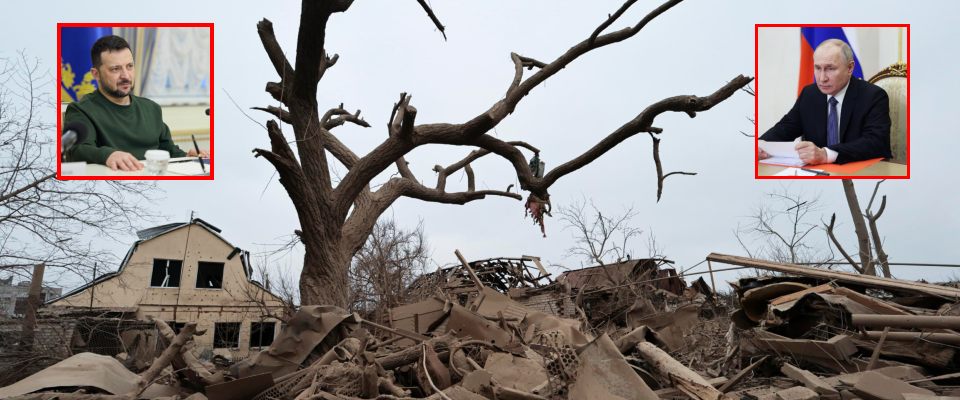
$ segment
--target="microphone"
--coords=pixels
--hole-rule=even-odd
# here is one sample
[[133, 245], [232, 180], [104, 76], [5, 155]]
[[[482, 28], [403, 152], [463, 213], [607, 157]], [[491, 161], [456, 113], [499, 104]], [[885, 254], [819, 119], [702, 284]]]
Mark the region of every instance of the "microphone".
[[85, 140], [87, 136], [87, 130], [85, 125], [79, 122], [66, 123], [61, 138], [61, 153], [64, 154], [77, 143]]

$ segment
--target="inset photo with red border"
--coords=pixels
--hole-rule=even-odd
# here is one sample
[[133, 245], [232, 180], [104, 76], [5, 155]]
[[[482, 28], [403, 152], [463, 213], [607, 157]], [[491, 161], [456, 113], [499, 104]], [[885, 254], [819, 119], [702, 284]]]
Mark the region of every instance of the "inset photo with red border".
[[909, 24], [841, 24], [835, 25], [755, 24], [755, 66], [756, 86], [755, 109], [755, 179], [859, 179], [910, 179], [910, 131]]
[[57, 126], [60, 135], [57, 139], [57, 178], [64, 180], [92, 179], [183, 180], [214, 180], [214, 27], [212, 23], [57, 23], [57, 57], [61, 63], [56, 75], [59, 83]]

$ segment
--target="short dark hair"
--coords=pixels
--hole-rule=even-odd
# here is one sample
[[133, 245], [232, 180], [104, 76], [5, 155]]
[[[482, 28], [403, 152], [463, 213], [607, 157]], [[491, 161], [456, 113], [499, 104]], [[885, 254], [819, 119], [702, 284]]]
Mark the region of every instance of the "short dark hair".
[[91, 59], [93, 68], [98, 68], [101, 64], [101, 53], [105, 51], [113, 52], [114, 51], [118, 51], [124, 49], [131, 49], [127, 41], [121, 37], [114, 35], [109, 35], [100, 38], [94, 43], [91, 49]]

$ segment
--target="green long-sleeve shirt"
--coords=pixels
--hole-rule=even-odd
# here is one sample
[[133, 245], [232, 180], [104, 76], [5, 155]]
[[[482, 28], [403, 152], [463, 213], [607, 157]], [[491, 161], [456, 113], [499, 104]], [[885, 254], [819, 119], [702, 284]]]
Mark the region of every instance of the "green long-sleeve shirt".
[[67, 159], [71, 161], [85, 161], [90, 163], [105, 164], [109, 155], [115, 151], [126, 151], [142, 161], [147, 150], [158, 149], [170, 151], [170, 157], [182, 157], [187, 154], [173, 143], [169, 129], [162, 119], [161, 106], [148, 99], [130, 95], [131, 105], [123, 106], [111, 102], [97, 90], [87, 95], [78, 102], [69, 103], [64, 118], [64, 125], [73, 122], [79, 122], [86, 126], [88, 134], [84, 141], [76, 144], [67, 154]]

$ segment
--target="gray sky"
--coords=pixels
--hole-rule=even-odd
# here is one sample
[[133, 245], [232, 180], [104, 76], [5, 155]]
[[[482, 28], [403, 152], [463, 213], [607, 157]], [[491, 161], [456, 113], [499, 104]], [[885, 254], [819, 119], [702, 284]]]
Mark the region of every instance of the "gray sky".
[[[911, 180], [885, 182], [880, 190], [888, 196], [888, 208], [879, 223], [891, 262], [960, 263], [958, 235], [960, 192], [953, 155], [960, 144], [954, 117], [960, 83], [953, 77], [960, 60], [952, 49], [960, 32], [955, 20], [960, 8], [953, 0], [916, 2], [907, 7], [900, 1], [806, 1], [798, 2], [696, 0], [682, 3], [658, 18], [632, 39], [589, 53], [539, 87], [493, 133], [506, 140], [524, 140], [540, 148], [548, 169], [571, 159], [631, 118], [650, 103], [677, 94], [708, 95], [738, 74], [754, 75], [754, 23], [911, 23]], [[322, 110], [343, 102], [349, 110], [361, 109], [371, 128], [343, 126], [334, 133], [362, 154], [386, 138], [385, 122], [400, 92], [412, 93], [419, 123], [466, 121], [500, 99], [512, 77], [511, 51], [547, 62], [587, 36], [621, 3], [617, 1], [493, 1], [475, 2], [431, 1], [448, 32], [446, 43], [414, 0], [359, 1], [346, 13], [333, 16], [327, 30], [327, 49], [341, 57], [320, 83], [319, 100]], [[223, 229], [224, 238], [255, 253], [299, 227], [293, 207], [266, 160], [252, 158], [251, 148], [269, 146], [266, 133], [233, 106], [223, 91], [228, 91], [242, 108], [274, 104], [263, 85], [277, 79], [256, 35], [256, 24], [262, 17], [272, 20], [281, 45], [293, 60], [300, 3], [251, 1], [207, 2], [169, 0], [124, 5], [68, 1], [27, 1], [7, 10], [6, 22], [0, 26], [0, 56], [11, 56], [20, 48], [41, 59], [55, 75], [56, 22], [213, 22], [215, 26], [216, 182], [160, 182], [168, 197], [161, 203], [174, 222], [188, 219], [190, 211]], [[634, 205], [636, 226], [654, 234], [667, 255], [683, 267], [698, 263], [710, 252], [743, 254], [732, 232], [762, 200], [764, 193], [784, 187], [785, 183], [753, 180], [753, 141], [737, 132], [752, 130], [753, 98], [741, 92], [693, 120], [682, 114], [661, 115], [654, 124], [664, 129], [661, 153], [665, 170], [697, 171], [699, 175], [668, 178], [661, 203], [656, 203], [656, 180], [649, 137], [638, 135], [551, 188], [554, 207], [586, 196], [611, 213]], [[462, 206], [447, 206], [400, 199], [387, 213], [409, 228], [422, 220], [437, 262], [454, 262], [453, 249], [458, 248], [470, 259], [528, 254], [575, 268], [580, 262], [563, 256], [572, 239], [555, 218], [548, 219], [546, 240], [524, 214], [522, 201], [492, 198]], [[837, 211], [840, 235], [849, 250], [856, 246], [839, 180], [789, 183], [791, 189], [821, 196], [824, 218]], [[408, 159], [417, 177], [433, 185], [432, 165], [458, 161], [470, 148], [420, 147]], [[479, 188], [503, 188], [516, 181], [507, 163], [493, 156], [475, 164]], [[950, 270], [895, 267], [895, 276], [917, 279], [956, 276]], [[617, 29], [635, 23], [660, 2], [641, 1], [611, 28]], [[860, 201], [865, 204], [874, 181], [859, 181]], [[646, 256], [645, 237], [633, 242], [634, 255]], [[447, 187], [466, 187], [461, 173], [450, 178]], [[297, 268], [297, 253], [277, 262]], [[131, 234], [128, 243], [115, 246], [119, 257], [136, 238]], [[267, 114], [246, 111], [259, 122], [267, 121]], [[717, 280], [734, 279], [736, 273], [724, 273]], [[814, 243], [823, 243], [824, 233], [818, 232]]]

